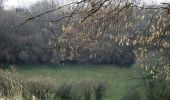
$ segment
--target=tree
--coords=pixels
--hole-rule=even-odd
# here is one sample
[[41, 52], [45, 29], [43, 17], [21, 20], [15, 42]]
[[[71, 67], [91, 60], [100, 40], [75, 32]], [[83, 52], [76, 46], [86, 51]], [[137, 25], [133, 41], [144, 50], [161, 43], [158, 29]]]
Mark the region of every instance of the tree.
[[[68, 22], [70, 22], [63, 26], [63, 31], [68, 33], [72, 33], [75, 38], [71, 39], [62, 37], [60, 38], [56, 37], [56, 43], [61, 42], [63, 43], [69, 41], [72, 48], [71, 53], [77, 56], [78, 52], [75, 53], [75, 51], [87, 49], [87, 48], [91, 50], [101, 49], [102, 47], [97, 45], [103, 39], [110, 41], [107, 47], [115, 45], [123, 46], [132, 46], [136, 49], [133, 50], [137, 59], [141, 66], [142, 70], [146, 73], [142, 78], [146, 84], [145, 85], [148, 90], [150, 94], [149, 93], [148, 99], [159, 99], [157, 100], [163, 99], [163, 94], [165, 90], [169, 84], [169, 76], [170, 66], [168, 57], [170, 57], [164, 53], [168, 53], [170, 48], [170, 43], [169, 39], [170, 33], [169, 31], [170, 27], [169, 21], [170, 22], [169, 14], [170, 8], [169, 3], [164, 3], [160, 6], [153, 7], [145, 6], [146, 5], [141, 6], [136, 4], [135, 0], [83, 0], [78, 2], [74, 2], [64, 6], [51, 10], [30, 18], [25, 21], [27, 22], [40, 16], [51, 12], [56, 11], [66, 6], [71, 5], [75, 6], [70, 15], [63, 16], [63, 18], [68, 18]], [[148, 55], [151, 51], [153, 57], [158, 60], [152, 63], [148, 61]], [[96, 52], [90, 57], [97, 57]], [[153, 92], [153, 88], [157, 90], [157, 92]], [[80, 42], [79, 46], [74, 44]], [[154, 97], [158, 95], [160, 97]], [[103, 52], [101, 52], [101, 50], [99, 54]], [[154, 56], [157, 55], [157, 57]]]
[[[47, 10], [46, 8], [50, 9], [52, 5], [47, 2], [40, 2], [41, 3], [43, 7], [41, 9], [40, 7], [38, 11], [35, 10], [35, 5], [34, 5], [28, 9], [24, 9], [19, 8], [11, 10], [6, 10], [2, 9], [0, 12], [0, 45], [0, 64], [5, 63], [13, 64], [20, 63], [50, 63], [51, 59], [55, 58], [52, 56], [53, 51], [48, 49], [42, 48], [45, 47], [47, 44], [48, 46], [49, 39], [51, 39], [54, 34], [53, 35], [52, 28], [53, 28], [48, 21], [41, 21], [40, 19], [27, 23], [21, 28], [17, 26], [24, 20], [22, 19], [32, 15], [33, 14], [37, 14]], [[50, 17], [52, 17], [58, 15], [54, 13], [54, 15], [48, 16], [47, 15], [42, 18], [47, 19]], [[55, 33], [60, 33], [59, 30], [54, 29]], [[32, 14], [31, 13], [30, 9], [32, 9]], [[38, 3], [37, 5], [39, 5], [39, 3], [38, 1]], [[38, 8], [40, 6], [36, 7]], [[19, 9], [20, 11], [17, 10]]]

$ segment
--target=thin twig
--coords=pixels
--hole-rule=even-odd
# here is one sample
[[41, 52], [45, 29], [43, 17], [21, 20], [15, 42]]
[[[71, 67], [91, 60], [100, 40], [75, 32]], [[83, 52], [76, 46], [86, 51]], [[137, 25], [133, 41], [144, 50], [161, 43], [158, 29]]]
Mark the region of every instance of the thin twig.
[[65, 5], [52, 10], [50, 10], [35, 16], [29, 18], [25, 21], [18, 26], [21, 26], [29, 22], [30, 21], [39, 17], [47, 14], [61, 9], [67, 6], [74, 4], [79, 4], [85, 1], [83, 0], [79, 2], [76, 2], [78, 1], [70, 3]]

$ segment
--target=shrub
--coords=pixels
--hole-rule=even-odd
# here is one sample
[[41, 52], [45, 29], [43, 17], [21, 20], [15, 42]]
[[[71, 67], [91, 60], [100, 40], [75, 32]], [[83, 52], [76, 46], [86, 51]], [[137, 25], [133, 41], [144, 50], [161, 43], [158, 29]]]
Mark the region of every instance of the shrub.
[[164, 100], [170, 100], [170, 87], [167, 87], [165, 91], [163, 96], [164, 98]]
[[72, 86], [71, 85], [67, 85], [65, 84], [61, 86], [56, 93], [53, 100], [71, 100], [71, 96], [70, 95]]
[[107, 84], [101, 83], [100, 83], [94, 88], [96, 100], [102, 100], [103, 96], [105, 95], [106, 85]]
[[81, 89], [82, 93], [82, 98], [83, 96], [84, 100], [91, 100], [92, 96], [94, 93], [93, 92], [93, 88], [92, 88], [94, 84], [93, 83], [91, 80], [84, 80], [80, 82], [79, 87], [83, 88]]
[[164, 96], [166, 92], [165, 92], [168, 87], [169, 87], [169, 83], [168, 81], [170, 80], [167, 80], [168, 75], [167, 71], [169, 70], [169, 66], [164, 66], [164, 61], [158, 61], [154, 63], [149, 65], [147, 68], [147, 69], [144, 74], [145, 74], [145, 78], [144, 76], [143, 81], [145, 86], [146, 96], [148, 99], [149, 100], [164, 100]]
[[[38, 99], [43, 100], [49, 100], [50, 97], [51, 99], [51, 95], [49, 94], [53, 94], [55, 89], [55, 83], [52, 79], [48, 78], [35, 77], [37, 78], [32, 78], [27, 80], [23, 83], [25, 88], [27, 89], [30, 94], [33, 94], [30, 96], [34, 96]], [[30, 95], [27, 97], [27, 94], [29, 93], [23, 93], [23, 97], [26, 98], [31, 98], [29, 97]]]
[[[149, 80], [145, 81], [145, 87], [146, 95], [148, 99], [149, 100], [168, 100], [164, 98], [168, 98], [169, 94], [168, 86], [170, 86], [162, 80], [152, 79], [154, 80], [149, 79], [151, 80], [147, 79]], [[168, 95], [167, 93], [168, 91]]]
[[68, 85], [67, 83], [67, 85], [65, 84], [60, 87], [57, 91], [55, 95], [53, 100], [92, 100], [93, 96], [96, 96], [96, 100], [102, 100], [103, 97], [105, 93], [106, 88], [104, 83], [98, 83], [96, 86], [92, 81], [86, 80], [84, 80], [78, 83], [73, 83]]
[[10, 71], [6, 71], [0, 70], [0, 97], [13, 97], [21, 94], [21, 85], [20, 80], [14, 72]]
[[140, 92], [134, 87], [130, 87], [132, 88], [128, 88], [126, 92], [125, 90], [125, 93], [122, 99], [120, 100], [143, 100], [141, 99], [141, 95]]
[[91, 100], [91, 96], [92, 94], [91, 89], [88, 88], [84, 90], [84, 100]]

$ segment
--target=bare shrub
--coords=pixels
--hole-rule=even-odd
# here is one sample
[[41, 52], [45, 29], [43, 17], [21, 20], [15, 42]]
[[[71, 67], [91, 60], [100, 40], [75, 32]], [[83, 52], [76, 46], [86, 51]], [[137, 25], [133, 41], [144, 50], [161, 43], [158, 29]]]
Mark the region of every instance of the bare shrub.
[[166, 88], [164, 95], [163, 94], [164, 100], [170, 100], [170, 87]]
[[93, 95], [94, 95], [94, 89], [93, 91], [94, 83], [92, 80], [84, 80], [80, 82], [79, 85], [79, 89], [81, 87], [82, 96], [84, 99], [85, 100], [91, 100]]
[[55, 95], [53, 100], [71, 100], [71, 96], [70, 95], [72, 86], [71, 85], [67, 85], [65, 84], [61, 86], [57, 91]]
[[136, 89], [138, 88], [132, 87], [131, 87], [126, 90], [124, 95], [122, 99], [120, 100], [143, 100], [141, 99], [141, 95], [140, 92]]
[[0, 70], [0, 97], [4, 97], [13, 98], [15, 96], [17, 96], [21, 94], [21, 84], [20, 80], [15, 73], [15, 71], [13, 68], [12, 71], [6, 71]]
[[105, 94], [106, 88], [106, 84], [103, 82], [99, 82], [101, 83], [98, 83], [97, 87], [96, 85], [94, 89], [95, 93], [96, 100], [102, 100], [102, 99]]
[[[50, 97], [51, 99], [51, 94], [53, 94], [55, 89], [55, 84], [54, 80], [53, 80], [49, 78], [35, 77], [36, 78], [32, 78], [27, 80], [23, 83], [25, 88], [29, 91], [28, 92], [35, 96], [37, 99], [42, 100], [49, 100]], [[23, 96], [26, 97], [27, 94], [24, 94], [23, 92]]]
[[97, 84], [96, 85], [93, 81], [89, 80], [83, 80], [77, 83], [73, 83], [67, 84], [62, 85], [57, 91], [55, 95], [53, 100], [94, 100], [92, 99], [96, 97], [96, 100], [102, 100], [103, 97], [105, 93], [106, 88], [106, 84], [102, 82], [100, 82]]

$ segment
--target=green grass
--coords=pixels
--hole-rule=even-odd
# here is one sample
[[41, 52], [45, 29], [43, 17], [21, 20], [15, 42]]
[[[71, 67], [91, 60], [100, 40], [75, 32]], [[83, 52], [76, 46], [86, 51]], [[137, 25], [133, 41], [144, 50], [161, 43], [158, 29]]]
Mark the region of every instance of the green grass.
[[40, 65], [17, 65], [17, 72], [24, 78], [29, 78], [37, 76], [44, 77], [48, 77], [52, 78], [56, 81], [56, 85], [60, 86], [61, 85], [65, 83], [74, 82], [78, 82], [85, 79], [91, 80], [95, 82], [98, 81], [105, 81], [107, 84], [107, 93], [104, 99], [105, 100], [120, 100], [128, 86], [132, 86], [139, 83], [139, 80], [132, 79], [131, 76], [136, 76], [137, 73], [135, 72], [134, 68], [128, 68], [118, 67], [107, 65], [88, 65], [84, 66], [78, 65], [72, 65], [58, 66]]

